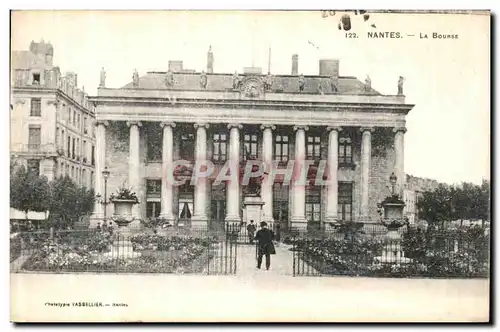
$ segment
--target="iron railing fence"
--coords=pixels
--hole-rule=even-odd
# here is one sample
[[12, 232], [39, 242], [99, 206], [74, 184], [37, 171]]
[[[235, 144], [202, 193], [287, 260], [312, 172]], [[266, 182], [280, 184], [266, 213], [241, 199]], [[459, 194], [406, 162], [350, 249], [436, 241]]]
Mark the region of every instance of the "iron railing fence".
[[[11, 241], [11, 272], [44, 272], [61, 273], [66, 272], [127, 273], [190, 273], [213, 274], [236, 274], [237, 243], [231, 235], [223, 231], [214, 231], [207, 228], [171, 229], [154, 231], [141, 228], [118, 229], [109, 227], [98, 229], [21, 232], [16, 234], [15, 241]], [[12, 251], [17, 253], [14, 258]]]
[[293, 259], [293, 276], [345, 275], [354, 276], [410, 277], [459, 278], [488, 277], [490, 269], [490, 238], [488, 230], [479, 227], [451, 230], [429, 230], [425, 231], [412, 228], [398, 230], [399, 237], [384, 231], [371, 232], [343, 233], [335, 231], [309, 232], [296, 230], [287, 235], [285, 242], [292, 245]]

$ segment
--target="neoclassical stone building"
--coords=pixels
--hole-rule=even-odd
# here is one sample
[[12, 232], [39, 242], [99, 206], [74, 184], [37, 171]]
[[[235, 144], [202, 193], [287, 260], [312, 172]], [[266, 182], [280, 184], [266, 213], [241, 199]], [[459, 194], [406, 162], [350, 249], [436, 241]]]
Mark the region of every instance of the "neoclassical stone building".
[[[132, 82], [118, 89], [105, 87], [105, 74], [101, 72], [101, 82], [97, 96], [92, 98], [96, 108], [96, 193], [104, 193], [104, 178], [99, 176], [106, 166], [111, 174], [107, 183], [107, 193], [113, 192], [124, 183], [137, 192], [140, 202], [133, 210], [137, 218], [163, 217], [175, 223], [189, 223], [193, 225], [241, 221], [244, 192], [240, 182], [214, 184], [214, 175], [193, 185], [173, 186], [167, 179], [168, 165], [177, 160], [211, 160], [218, 169], [227, 161], [261, 160], [267, 165], [274, 162], [281, 168], [286, 168], [289, 160], [309, 160], [317, 166], [322, 159], [327, 162], [328, 185], [289, 185], [279, 175], [273, 183], [263, 182], [260, 193], [264, 202], [262, 219], [281, 223], [285, 227], [320, 227], [334, 220], [377, 222], [377, 203], [389, 194], [388, 180], [392, 171], [398, 176], [398, 188], [404, 188], [404, 147], [405, 117], [414, 105], [406, 104], [401, 90], [397, 95], [383, 95], [372, 88], [369, 79], [364, 83], [353, 77], [339, 76], [339, 60], [320, 60], [318, 76], [301, 75], [298, 71], [298, 55], [292, 56], [292, 75], [262, 74], [261, 68], [245, 68], [242, 74], [226, 74], [213, 72], [213, 54], [209, 49], [206, 69], [202, 73], [184, 69], [181, 61], [170, 61], [168, 72], [150, 72], [142, 76], [134, 73]], [[96, 203], [94, 217], [102, 218], [103, 205]], [[113, 214], [112, 205], [107, 205], [107, 216]]]

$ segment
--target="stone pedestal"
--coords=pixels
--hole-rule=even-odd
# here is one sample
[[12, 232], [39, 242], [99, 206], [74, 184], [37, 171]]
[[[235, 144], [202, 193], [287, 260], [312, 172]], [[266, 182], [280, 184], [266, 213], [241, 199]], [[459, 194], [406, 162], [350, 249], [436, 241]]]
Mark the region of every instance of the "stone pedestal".
[[262, 208], [265, 203], [262, 200], [260, 196], [246, 196], [243, 203], [244, 207], [243, 212], [243, 222], [248, 225], [252, 219], [257, 228], [262, 220]]
[[129, 224], [132, 220], [129, 221], [122, 217], [113, 219], [118, 225], [117, 229], [116, 238], [113, 243], [111, 247], [111, 251], [104, 254], [105, 257], [116, 258], [136, 258], [140, 256], [140, 253], [134, 252], [132, 242], [130, 241], [131, 233], [129, 226]]
[[393, 263], [406, 264], [411, 262], [412, 260], [406, 257], [404, 257], [404, 253], [401, 244], [402, 237], [401, 236], [397, 229], [390, 229], [386, 235], [386, 243], [383, 250], [382, 255], [383, 256], [375, 257], [375, 261], [378, 263]]
[[116, 258], [136, 258], [140, 256], [140, 253], [134, 252], [132, 244], [130, 240], [131, 234], [131, 223], [140, 221], [132, 216], [132, 207], [136, 204], [136, 200], [120, 199], [113, 200], [115, 214], [110, 219], [118, 226], [115, 233], [116, 238], [111, 247], [111, 251], [104, 254], [105, 257]]

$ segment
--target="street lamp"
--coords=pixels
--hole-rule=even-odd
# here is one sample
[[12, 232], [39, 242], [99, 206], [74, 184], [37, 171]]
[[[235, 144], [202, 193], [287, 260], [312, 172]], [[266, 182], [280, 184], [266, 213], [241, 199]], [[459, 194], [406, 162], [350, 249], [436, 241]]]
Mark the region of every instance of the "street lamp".
[[395, 188], [397, 181], [397, 177], [394, 172], [393, 172], [390, 177], [389, 180], [391, 184], [392, 188], [392, 195], [395, 195], [395, 190], [396, 192]]
[[104, 179], [104, 200], [102, 203], [104, 206], [104, 223], [108, 222], [107, 221], [107, 206], [109, 203], [107, 200], [107, 181], [110, 175], [110, 172], [109, 172], [107, 167], [104, 167], [106, 168], [102, 171], [102, 175]]

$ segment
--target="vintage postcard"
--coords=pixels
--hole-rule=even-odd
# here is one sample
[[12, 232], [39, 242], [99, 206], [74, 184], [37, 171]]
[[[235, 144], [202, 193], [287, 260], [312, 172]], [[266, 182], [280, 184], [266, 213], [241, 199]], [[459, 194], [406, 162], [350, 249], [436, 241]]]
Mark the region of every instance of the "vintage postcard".
[[417, 12], [356, 10], [270, 11], [29, 11], [11, 11], [10, 162], [10, 319], [15, 322], [490, 322], [490, 11]]

